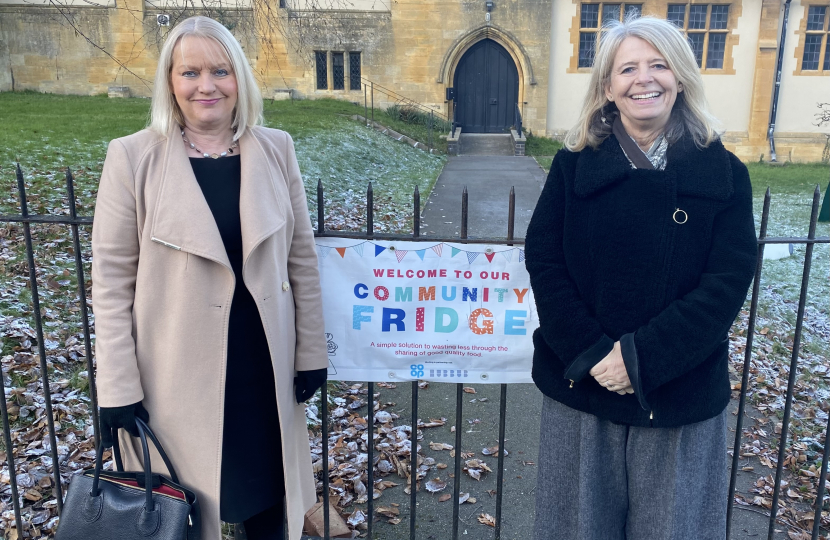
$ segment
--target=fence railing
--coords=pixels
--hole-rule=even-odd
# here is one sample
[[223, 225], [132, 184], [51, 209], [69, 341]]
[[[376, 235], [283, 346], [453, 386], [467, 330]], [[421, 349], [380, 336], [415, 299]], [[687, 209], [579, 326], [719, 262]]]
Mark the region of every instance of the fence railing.
[[519, 138], [523, 137], [522, 136], [522, 117], [520, 109], [518, 103], [515, 105], [514, 120], [514, 125], [516, 129]]
[[[64, 488], [61, 478], [61, 462], [58, 455], [49, 377], [37, 280], [37, 265], [30, 224], [68, 225], [72, 235], [78, 284], [78, 305], [81, 311], [86, 360], [89, 377], [95, 445], [99, 444], [96, 394], [79, 227], [91, 226], [91, 216], [77, 216], [72, 173], [66, 170], [66, 187], [69, 209], [68, 215], [29, 215], [23, 173], [18, 165], [16, 172], [21, 214], [0, 216], [0, 222], [21, 224], [23, 228], [41, 373], [47, 425], [46, 441], [50, 449], [54, 489], [52, 493], [57, 514], [61, 513]], [[759, 285], [762, 273], [764, 247], [769, 244], [802, 244], [806, 246], [781, 435], [779, 445], [772, 506], [769, 518], [769, 540], [773, 539], [782, 481], [784, 455], [788, 440], [788, 435], [814, 245], [830, 243], [829, 237], [816, 237], [820, 193], [818, 186], [814, 192], [808, 237], [767, 237], [770, 208], [769, 188], [765, 195], [758, 242], [758, 260], [752, 294], [730, 481], [727, 532], [731, 526], [745, 407], [754, 331], [758, 311]], [[448, 238], [424, 237], [420, 235], [420, 196], [417, 186], [413, 194], [413, 228], [411, 234], [379, 234], [374, 231], [374, 202], [371, 182], [366, 192], [366, 230], [358, 232], [326, 231], [324, 190], [322, 183], [317, 182], [317, 236], [367, 239], [470, 243], [488, 243], [523, 244], [525, 240], [514, 237], [515, 209], [515, 194], [512, 188], [507, 200], [508, 220], [506, 236], [502, 238], [468, 238], [468, 193], [466, 187], [461, 195], [461, 237]], [[17, 538], [24, 538], [23, 504], [16, 475], [15, 449], [29, 441], [14, 443], [6, 399], [1, 399], [0, 406], [10, 488]], [[418, 463], [417, 454], [419, 385], [417, 380], [411, 383], [410, 495], [409, 538], [416, 539]], [[454, 483], [452, 539], [459, 539], [459, 516], [462, 463], [463, 384], [456, 384]], [[500, 389], [497, 482], [494, 539], [502, 538], [504, 459], [507, 395], [507, 384], [501, 384]], [[322, 388], [322, 490], [325, 538], [329, 538], [330, 523], [329, 418], [327, 388]], [[811, 539], [818, 540], [830, 448], [830, 418], [828, 418], [818, 492], [814, 505], [815, 517]], [[367, 538], [373, 538], [375, 476], [373, 436], [367, 438], [368, 463]], [[367, 425], [373, 427], [374, 383], [368, 382]], [[5, 395], [9, 395], [3, 371], [0, 381]]]
[[[434, 128], [436, 124], [436, 115], [437, 113], [439, 123], [446, 125], [447, 121], [447, 115], [441, 112], [437, 112], [433, 108], [411, 99], [365, 78], [361, 78], [363, 82], [364, 96], [364, 118], [368, 127], [375, 125], [375, 92], [384, 97], [386, 102], [402, 108], [407, 109], [421, 115], [426, 118], [427, 136], [427, 144], [429, 152], [432, 153], [434, 146]], [[388, 105], [385, 112], [390, 113]]]

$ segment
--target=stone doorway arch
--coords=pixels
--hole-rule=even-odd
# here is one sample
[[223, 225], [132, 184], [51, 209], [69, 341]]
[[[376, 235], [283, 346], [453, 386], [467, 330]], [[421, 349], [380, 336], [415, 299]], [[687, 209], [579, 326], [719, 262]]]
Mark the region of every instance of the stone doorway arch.
[[[531, 60], [521, 43], [513, 34], [493, 24], [485, 24], [470, 31], [455, 40], [445, 53], [435, 81], [449, 87], [453, 85], [459, 63], [468, 50], [482, 40], [489, 39], [504, 47], [512, 59], [518, 71], [518, 102], [520, 106], [525, 100], [527, 86], [537, 84]], [[452, 118], [454, 105], [451, 101], [448, 105], [448, 117]]]

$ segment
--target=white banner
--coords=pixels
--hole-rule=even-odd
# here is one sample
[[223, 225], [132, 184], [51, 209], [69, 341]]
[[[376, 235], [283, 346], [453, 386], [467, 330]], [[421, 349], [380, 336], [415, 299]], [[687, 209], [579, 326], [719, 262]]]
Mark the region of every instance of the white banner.
[[516, 246], [414, 242], [371, 241], [351, 239], [318, 238], [317, 242], [330, 365], [328, 379], [356, 381], [387, 381], [424, 380], [455, 383], [509, 383], [530, 382], [533, 347], [531, 336], [538, 323], [529, 277], [524, 266], [524, 248]]

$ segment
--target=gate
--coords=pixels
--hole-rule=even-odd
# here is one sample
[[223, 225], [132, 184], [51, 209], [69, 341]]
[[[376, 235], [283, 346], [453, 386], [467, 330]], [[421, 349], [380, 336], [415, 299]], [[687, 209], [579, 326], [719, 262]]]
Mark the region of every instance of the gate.
[[512, 126], [514, 109], [518, 102], [518, 71], [514, 61], [506, 49], [491, 39], [484, 39], [474, 45], [463, 54], [455, 73], [454, 86], [456, 90], [457, 121], [465, 133], [504, 133]]

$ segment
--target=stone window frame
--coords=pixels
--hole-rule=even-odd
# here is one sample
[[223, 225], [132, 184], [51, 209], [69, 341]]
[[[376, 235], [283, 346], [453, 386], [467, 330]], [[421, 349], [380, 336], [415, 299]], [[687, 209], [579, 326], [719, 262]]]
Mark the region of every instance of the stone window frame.
[[[315, 93], [327, 93], [331, 94], [338, 93], [358, 92], [362, 90], [362, 80], [359, 88], [353, 88], [351, 81], [351, 59], [353, 54], [360, 55], [360, 64], [361, 76], [363, 72], [363, 55], [361, 50], [347, 49], [342, 49], [334, 51], [328, 50], [314, 49]], [[335, 88], [334, 60], [332, 56], [340, 54], [343, 58], [343, 88]], [[326, 58], [322, 67], [325, 71], [325, 87], [320, 87], [320, 75], [322, 71], [319, 66], [321, 58]]]
[[[804, 9], [804, 13], [796, 33], [798, 39], [794, 54], [796, 62], [796, 68], [792, 75], [807, 76], [830, 76], [830, 70], [823, 69], [827, 60], [828, 49], [830, 40], [830, 1], [826, 0], [805, 0], [801, 3]], [[803, 70], [803, 65], [804, 51], [807, 35], [824, 35], [821, 45], [818, 70]], [[824, 25], [823, 31], [807, 31], [807, 25], [810, 8], [811, 6], [822, 7], [826, 7]]]
[[[729, 5], [723, 68], [706, 68], [704, 64], [700, 69], [700, 74], [735, 75], [733, 49], [739, 42], [739, 35], [735, 34], [741, 14], [744, 0], [721, 1], [705, 0], [642, 0], [638, 2], [608, 2], [577, 0], [572, 0], [577, 9], [572, 21], [570, 32], [570, 41], [572, 48], [572, 52], [567, 73], [591, 73], [592, 67], [578, 67], [580, 34], [583, 30], [581, 26], [581, 4], [626, 3], [642, 5], [642, 15], [653, 15], [667, 20], [669, 4], [706, 5]], [[707, 9], [707, 34], [711, 13], [711, 9]], [[708, 46], [708, 35], [704, 42], [704, 51]], [[827, 2], [828, 0], [812, 2], [817, 4]], [[688, 7], [685, 23], [688, 24]]]

